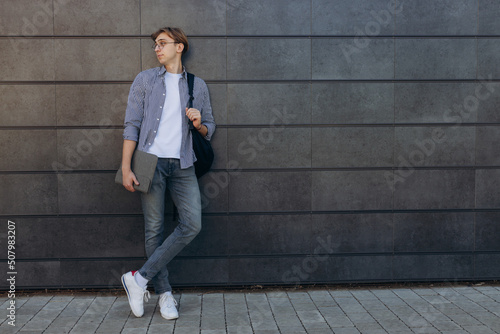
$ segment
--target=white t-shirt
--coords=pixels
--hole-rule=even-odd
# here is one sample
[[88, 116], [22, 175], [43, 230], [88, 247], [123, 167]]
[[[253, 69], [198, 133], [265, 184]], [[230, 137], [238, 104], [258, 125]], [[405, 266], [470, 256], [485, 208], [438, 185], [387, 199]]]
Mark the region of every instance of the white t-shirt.
[[156, 155], [161, 158], [175, 158], [180, 159], [180, 155], [182, 128], [182, 114], [179, 89], [179, 80], [183, 74], [175, 74], [166, 72], [165, 76], [166, 96], [160, 121], [159, 127], [157, 131], [156, 137], [153, 143], [149, 148], [148, 152]]

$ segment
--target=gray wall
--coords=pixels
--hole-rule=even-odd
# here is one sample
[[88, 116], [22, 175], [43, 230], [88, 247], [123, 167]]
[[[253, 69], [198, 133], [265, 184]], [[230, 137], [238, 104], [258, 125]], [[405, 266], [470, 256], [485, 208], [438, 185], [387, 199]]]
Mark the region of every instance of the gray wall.
[[[176, 286], [454, 280], [500, 279], [500, 19], [500, 2], [493, 0], [228, 0], [188, 1], [160, 0], [4, 0], [0, 2], [0, 143], [0, 216], [0, 259], [7, 259], [7, 220], [16, 222], [17, 287], [114, 287], [123, 272], [137, 268], [144, 261], [143, 228], [139, 198], [112, 182], [121, 157], [122, 127], [128, 89], [137, 72], [157, 65], [148, 35], [162, 25], [181, 26], [189, 35], [192, 48], [185, 62], [187, 69], [208, 81], [218, 129], [213, 141], [217, 156], [213, 172], [200, 181], [205, 206], [202, 233], [170, 264], [172, 283]], [[5, 269], [0, 275], [0, 286], [6, 288]]]

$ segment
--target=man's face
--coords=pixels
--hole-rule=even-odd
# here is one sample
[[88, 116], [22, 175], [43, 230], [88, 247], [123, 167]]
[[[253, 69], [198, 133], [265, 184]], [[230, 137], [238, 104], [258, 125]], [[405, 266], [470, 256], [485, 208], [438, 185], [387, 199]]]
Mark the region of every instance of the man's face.
[[183, 43], [175, 43], [174, 40], [165, 33], [161, 33], [156, 39], [155, 42], [157, 46], [155, 48], [155, 52], [157, 56], [158, 61], [163, 65], [165, 65], [176, 59], [176, 57], [181, 57], [183, 48]]

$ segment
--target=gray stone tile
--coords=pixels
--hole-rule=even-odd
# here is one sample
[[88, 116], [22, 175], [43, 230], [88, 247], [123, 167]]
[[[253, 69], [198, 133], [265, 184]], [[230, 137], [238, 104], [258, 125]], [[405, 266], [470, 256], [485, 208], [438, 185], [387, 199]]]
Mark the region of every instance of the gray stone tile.
[[407, 178], [399, 179], [395, 185], [394, 204], [394, 209], [442, 209], [465, 208], [474, 208], [474, 171], [464, 170], [413, 170], [405, 170], [403, 175]]
[[[459, 251], [472, 250], [474, 247], [474, 214], [463, 213], [432, 213], [413, 213], [409, 214], [394, 214], [394, 250], [398, 252], [411, 252], [417, 250], [425, 250], [430, 252], [445, 251]], [[453, 242], [449, 241], [449, 235], [454, 235]]]
[[498, 15], [500, 15], [500, 7], [498, 3], [494, 0], [480, 0], [478, 3], [479, 7], [478, 14], [478, 33], [482, 35], [493, 35], [497, 34], [500, 30], [500, 23], [497, 19]]
[[500, 42], [496, 39], [479, 39], [477, 47], [478, 51], [478, 76], [483, 77], [489, 77], [490, 75], [494, 78], [500, 78], [500, 71], [496, 65], [500, 59], [499, 54], [500, 46]]
[[103, 2], [96, 0], [85, 1], [85, 2], [74, 0], [65, 0], [63, 6], [58, 6], [54, 12], [54, 35], [136, 35], [140, 34], [140, 6], [138, 2], [134, 0], [115, 0]]
[[412, 166], [416, 167], [441, 166], [469, 166], [474, 164], [476, 147], [476, 127], [462, 127], [451, 128], [431, 127], [398, 127], [395, 129], [394, 142], [394, 155], [397, 161], [404, 159], [410, 162]]
[[2, 126], [52, 126], [56, 125], [55, 101], [54, 99], [55, 91], [55, 85], [0, 85], [0, 94], [2, 97], [2, 104], [0, 104], [0, 114], [2, 117]]
[[500, 116], [496, 111], [495, 106], [497, 106], [500, 100], [500, 84], [492, 83], [490, 79], [494, 76], [492, 74], [485, 78], [481, 78], [481, 83], [477, 85], [478, 92], [473, 95], [479, 99], [479, 106], [477, 112], [477, 121], [480, 122], [490, 123], [499, 122]]
[[[394, 268], [396, 268], [393, 276], [402, 279], [452, 279], [472, 277], [473, 267], [473, 260], [471, 256], [463, 255], [425, 255], [416, 257], [411, 255], [402, 255], [394, 257]], [[427, 268], [424, 275], [419, 269], [423, 267]]]
[[[311, 59], [311, 55], [310, 40], [294, 38], [288, 39], [243, 39], [237, 38], [227, 40], [227, 79], [232, 80], [299, 80], [307, 80], [311, 78], [311, 71], [310, 67]], [[258, 62], [253, 61], [257, 58], [261, 60]], [[296, 65], [301, 63], [301, 67]]]
[[[59, 197], [59, 212], [64, 213], [105, 213], [117, 212], [124, 213], [140, 213], [140, 199], [138, 193], [131, 193], [124, 190], [122, 186], [114, 183], [115, 173], [96, 173], [86, 174], [72, 173], [59, 175], [60, 179], [58, 191]], [[103, 187], [107, 190], [103, 192]], [[76, 159], [75, 163], [80, 161]]]
[[[136, 243], [144, 233], [144, 229], [140, 224], [143, 218], [131, 217], [107, 217], [105, 221], [98, 218], [53, 218], [45, 217], [43, 218], [23, 218], [18, 220], [19, 225], [17, 229], [19, 234], [26, 236], [19, 241], [19, 246], [22, 247], [24, 256], [36, 258], [68, 258], [82, 256], [135, 256], [144, 252], [144, 246]], [[96, 228], [105, 231], [113, 231], [106, 237], [89, 240], [83, 240], [80, 236], [92, 233]], [[48, 241], [48, 235], [56, 236], [57, 240], [65, 228], [71, 228], [75, 233], [66, 237], [67, 243], [53, 242]], [[71, 308], [76, 307], [74, 303], [80, 303], [81, 299], [71, 300]], [[126, 240], [131, 235], [138, 235], [136, 240]], [[64, 312], [70, 309], [66, 308]]]
[[318, 82], [311, 83], [311, 98], [312, 124], [357, 124], [390, 123], [394, 122], [394, 84], [390, 83], [364, 83], [352, 81], [354, 82], [330, 82], [326, 83]]
[[214, 212], [218, 213], [223, 212], [227, 212], [228, 208], [228, 195], [230, 184], [232, 181], [234, 175], [239, 175], [241, 168], [238, 166], [233, 169], [230, 165], [229, 172], [221, 171], [211, 171], [209, 172], [199, 180], [202, 206], [203, 212]]
[[229, 272], [228, 265], [228, 260], [224, 258], [210, 258], [204, 259], [202, 258], [198, 259], [194, 258], [190, 259], [177, 258], [170, 262], [171, 269], [169, 268], [170, 275], [169, 279], [172, 285], [179, 284], [191, 284], [196, 285], [197, 281], [201, 280], [207, 283], [226, 282], [228, 281]]
[[[469, 107], [468, 103], [470, 99], [475, 97], [478, 84], [454, 82], [441, 83], [433, 82], [406, 82], [404, 83], [395, 83], [395, 123], [458, 123], [475, 122], [478, 113], [483, 112], [480, 108]], [[479, 96], [491, 96], [490, 89], [493, 89], [488, 82], [488, 86], [479, 90]], [[481, 106], [485, 103], [481, 100]]]
[[312, 3], [312, 33], [316, 35], [346, 35], [367, 36], [392, 35], [394, 31], [395, 21], [394, 14], [400, 10], [396, 8], [390, 4], [392, 3], [382, 0], [360, 0], [348, 1], [344, 0], [333, 2], [326, 0], [314, 0]]
[[[20, 214], [52, 214], [57, 212], [57, 176], [48, 174], [20, 174], [10, 175], [0, 175], [0, 182], [2, 182], [4, 191], [0, 197], [2, 204], [1, 213], [5, 215]], [[17, 190], [22, 189], [22, 192]]]
[[230, 217], [228, 223], [228, 252], [231, 254], [282, 254], [292, 253], [299, 254], [309, 254], [311, 251], [311, 218], [309, 215], [299, 216], [287, 216], [252, 215], [248, 216], [239, 216], [234, 218]]
[[227, 154], [229, 142], [228, 141], [228, 129], [219, 127], [214, 134], [211, 139], [211, 143], [214, 153], [214, 159], [213, 163], [211, 167], [212, 170], [221, 169], [235, 170], [240, 168], [240, 166], [235, 167], [233, 162], [229, 163]]
[[189, 38], [190, 48], [188, 52], [184, 58], [183, 63], [189, 71], [205, 80], [225, 80], [228, 65], [226, 59], [226, 49], [228, 40], [224, 39], [219, 39]]
[[0, 5], [0, 22], [2, 23], [0, 26], [0, 34], [3, 35], [39, 36], [52, 34], [54, 27], [53, 23], [54, 18], [52, 2], [48, 0], [42, 0], [35, 3], [29, 0], [5, 0]]
[[492, 208], [497, 207], [500, 203], [500, 170], [492, 169], [487, 169], [483, 170], [479, 169], [480, 170], [476, 170], [476, 208]]
[[263, 0], [259, 0], [249, 3], [242, 0], [230, 0], [227, 4], [227, 35], [309, 35], [311, 23], [311, 7], [309, 2], [301, 0], [281, 0], [270, 2]]
[[397, 39], [395, 42], [396, 53], [395, 72], [395, 79], [474, 79], [476, 75], [476, 41], [473, 39], [448, 39], [441, 38], [437, 39]]
[[392, 166], [394, 160], [393, 153], [394, 129], [387, 127], [377, 127], [368, 129], [364, 127], [332, 128], [321, 128], [312, 128], [312, 166], [318, 168], [336, 168], [359, 167], [383, 167]]
[[[313, 215], [311, 227], [313, 236], [310, 238], [316, 242], [312, 245], [314, 253], [317, 246], [318, 248], [318, 253], [361, 253], [384, 252], [389, 251], [393, 249], [393, 220], [392, 215], [380, 214], [367, 215], [345, 214], [347, 215], [335, 214], [333, 215]], [[331, 237], [331, 242], [330, 249], [321, 249], [318, 237], [325, 239], [325, 237]], [[327, 301], [335, 303], [331, 296]], [[372, 293], [370, 298], [376, 298]], [[353, 294], [357, 291], [352, 291]]]
[[[30, 171], [51, 170], [53, 162], [56, 161], [57, 148], [55, 130], [8, 130], [0, 132], [0, 141], [5, 144], [0, 148], [0, 154], [3, 158], [0, 162], [0, 170], [7, 171]], [[44, 143], [44, 145], [38, 145], [38, 143]], [[23, 155], [18, 153], [23, 151]]]
[[476, 165], [485, 166], [496, 166], [500, 165], [500, 151], [497, 144], [500, 137], [500, 127], [490, 126], [486, 126], [482, 127], [477, 127], [476, 133], [477, 137], [476, 150]]
[[397, 20], [396, 35], [472, 35], [476, 34], [477, 28], [477, 3], [474, 1], [463, 1], [445, 0], [437, 2], [431, 0], [413, 1], [404, 0], [398, 3], [402, 9], [396, 16]]
[[[50, 81], [55, 79], [55, 72], [54, 55], [53, 51], [54, 45], [54, 40], [23, 38], [17, 38], [15, 39], [4, 39], [0, 40], [0, 48], [2, 51], [2, 57], [0, 60], [0, 73], [2, 73], [2, 80], [7, 81]], [[36, 53], [37, 57], [29, 56]]]
[[[393, 206], [392, 193], [391, 189], [387, 186], [383, 171], [319, 171], [312, 173], [312, 209], [316, 211], [351, 210], [383, 210], [392, 209]], [[367, 187], [372, 191], [366, 192]], [[342, 189], [341, 193], [337, 189]]]
[[251, 125], [260, 124], [275, 127], [275, 130], [281, 130], [285, 125], [294, 124], [306, 124], [310, 123], [311, 119], [309, 100], [309, 85], [300, 83], [262, 83], [256, 84], [248, 83], [236, 83], [227, 85], [227, 97], [228, 123], [238, 125]]
[[249, 128], [228, 129], [228, 160], [237, 162], [241, 168], [307, 168], [311, 167], [311, 130], [307, 128], [270, 128], [266, 127], [261, 129]]
[[357, 79], [361, 80], [378, 79], [394, 79], [394, 41], [389, 39], [367, 39], [361, 47], [354, 45], [351, 39], [322, 39], [312, 39], [312, 78], [315, 80], [352, 80]]
[[[182, 7], [176, 0], [141, 0], [141, 33], [144, 35], [149, 35], [156, 31], [159, 27], [163, 27], [166, 25], [173, 27], [181, 27], [187, 35], [222, 35], [226, 34], [226, 0], [212, 0], [200, 2], [196, 0], [188, 0], [183, 2]], [[191, 19], [196, 16], [196, 20]], [[190, 24], [185, 23], [190, 20]], [[164, 21], [167, 20], [168, 24]]]
[[[55, 69], [55, 76], [56, 80], [71, 81], [124, 80], [133, 80], [141, 70], [140, 57], [140, 39], [71, 39], [56, 39], [54, 42], [55, 61], [58, 65]], [[121, 50], [120, 57], [115, 54], [117, 49]], [[85, 57], [82, 57], [82, 50], [85, 50]]]
[[57, 130], [57, 141], [58, 155], [57, 159], [53, 159], [51, 163], [56, 162], [69, 167], [79, 162], [74, 168], [80, 170], [117, 170], [121, 162], [121, 149], [123, 144], [122, 129], [106, 129], [99, 127], [100, 128], [83, 129]]
[[[343, 256], [341, 257], [333, 257], [328, 260], [328, 276], [332, 281], [340, 280], [338, 281], [352, 280], [365, 280], [369, 277], [375, 277], [379, 280], [385, 280], [390, 279], [391, 275], [390, 267], [392, 266], [390, 257], [382, 256]], [[342, 308], [347, 312], [358, 312], [364, 310], [361, 305], [342, 305], [337, 298], [336, 300], [341, 308]], [[347, 265], [349, 262], [350, 271], [345, 271], [344, 269]]]
[[124, 119], [130, 84], [100, 84], [95, 85], [57, 85], [55, 92], [57, 115], [57, 125], [62, 126], [92, 126], [104, 127], [108, 125], [122, 126]]
[[[292, 211], [310, 210], [310, 201], [308, 197], [310, 193], [311, 185], [311, 177], [309, 172], [246, 172], [232, 177], [229, 187], [229, 211], [234, 212], [242, 211], [245, 212], [253, 212], [258, 211], [262, 212], [271, 211]], [[241, 193], [242, 190], [249, 195], [244, 198], [232, 195]]]

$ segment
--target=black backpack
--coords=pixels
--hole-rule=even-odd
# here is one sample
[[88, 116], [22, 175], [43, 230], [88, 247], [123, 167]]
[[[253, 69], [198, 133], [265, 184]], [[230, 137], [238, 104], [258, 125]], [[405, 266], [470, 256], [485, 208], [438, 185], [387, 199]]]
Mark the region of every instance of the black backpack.
[[[201, 177], [209, 171], [213, 163], [214, 157], [214, 153], [210, 141], [206, 140], [194, 127], [191, 121], [189, 121], [189, 126], [191, 131], [193, 144], [193, 149], [197, 159], [194, 165], [197, 178]], [[187, 73], [187, 78], [189, 93], [189, 108], [193, 108], [193, 98], [194, 75], [190, 73]]]

